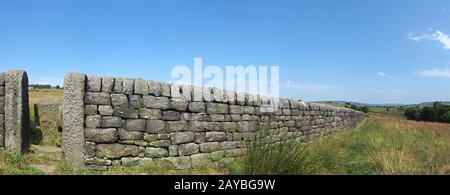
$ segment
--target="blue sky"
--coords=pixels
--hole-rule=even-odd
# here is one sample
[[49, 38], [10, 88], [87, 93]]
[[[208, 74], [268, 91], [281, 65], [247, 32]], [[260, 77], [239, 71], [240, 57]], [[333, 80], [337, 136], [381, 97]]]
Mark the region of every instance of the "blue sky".
[[276, 65], [280, 67], [281, 95], [306, 100], [346, 100], [373, 103], [416, 103], [424, 101], [450, 100], [450, 0], [297, 0], [293, 1], [245, 0], [164, 0], [157, 1], [139, 0], [0, 0], [0, 70], [26, 69], [31, 83], [61, 84], [65, 72], [82, 72], [99, 75], [141, 77], [147, 79], [169, 81], [171, 69], [177, 65], [193, 65], [193, 57], [202, 57], [205, 65]]

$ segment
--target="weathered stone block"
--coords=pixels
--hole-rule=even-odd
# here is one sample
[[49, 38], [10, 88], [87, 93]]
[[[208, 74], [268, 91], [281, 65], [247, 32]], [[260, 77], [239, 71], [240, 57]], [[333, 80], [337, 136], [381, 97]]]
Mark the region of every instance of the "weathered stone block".
[[188, 101], [180, 99], [171, 99], [170, 102], [170, 109], [172, 109], [178, 111], [186, 111], [188, 107]]
[[148, 158], [130, 157], [124, 157], [126, 158], [121, 158], [121, 164], [124, 166], [129, 166], [127, 167], [134, 166], [149, 166], [154, 165], [154, 162], [152, 158]]
[[85, 114], [88, 115], [96, 115], [98, 114], [97, 105], [85, 105]]
[[143, 139], [143, 134], [142, 132], [134, 131], [129, 131], [121, 129], [119, 129], [119, 139], [122, 140], [138, 140]]
[[96, 144], [93, 142], [86, 142], [85, 145], [86, 157], [91, 158], [95, 156], [96, 148]]
[[156, 133], [154, 134], [161, 133], [166, 133], [166, 126], [164, 121], [160, 120], [148, 120], [146, 126], [146, 132], [151, 133]]
[[149, 134], [145, 133], [144, 136], [144, 140], [147, 142], [153, 142], [158, 140], [157, 134]]
[[167, 128], [169, 131], [170, 132], [176, 132], [185, 131], [189, 130], [189, 126], [187, 122], [185, 121], [168, 121], [167, 124]]
[[244, 107], [237, 105], [231, 105], [229, 106], [230, 112], [230, 114], [244, 114]]
[[118, 144], [98, 144], [96, 150], [96, 156], [100, 158], [119, 159], [117, 158], [128, 157], [135, 157], [137, 156], [139, 151], [137, 146]]
[[160, 148], [147, 147], [145, 151], [145, 157], [154, 158], [158, 158], [167, 157], [168, 155], [168, 151], [166, 149]]
[[88, 141], [98, 143], [112, 143], [116, 141], [117, 141], [118, 135], [117, 129], [113, 128], [101, 129], [96, 128], [94, 129], [89, 129], [89, 128], [85, 130], [85, 137], [86, 141]]
[[207, 143], [203, 143], [199, 145], [200, 147], [200, 151], [203, 153], [209, 153], [217, 151], [221, 149], [221, 147], [218, 142], [205, 142]]
[[93, 76], [88, 76], [87, 87], [87, 91], [92, 92], [100, 92], [101, 90], [101, 77]]
[[208, 102], [206, 105], [207, 109], [207, 113], [210, 114], [227, 114], [228, 112], [228, 105], [225, 104], [215, 103]]
[[123, 83], [123, 79], [121, 78], [115, 78], [114, 81], [114, 93], [122, 93]]
[[180, 112], [172, 111], [163, 111], [162, 114], [162, 119], [168, 121], [176, 121], [181, 120], [181, 116]]
[[195, 135], [193, 132], [179, 132], [177, 133], [171, 133], [171, 140], [172, 144], [176, 144], [174, 145], [180, 144], [189, 143], [194, 141]]
[[146, 120], [140, 119], [130, 119], [126, 120], [124, 125], [124, 129], [130, 131], [136, 131], [145, 132], [146, 130]]
[[112, 162], [111, 160], [96, 158], [89, 158], [85, 160], [86, 165], [90, 165], [105, 166], [109, 166], [113, 163]]
[[157, 139], [160, 140], [169, 140], [170, 138], [170, 134], [157, 134]]
[[167, 83], [161, 83], [161, 96], [170, 97], [171, 97], [171, 92], [170, 85]]
[[225, 121], [225, 115], [212, 114], [210, 115], [211, 121], [215, 122], [218, 122]]
[[85, 150], [84, 146], [85, 142], [84, 125], [85, 114], [84, 113], [84, 101], [86, 82], [86, 75], [82, 74], [70, 73], [65, 75], [64, 82], [63, 118], [62, 146], [63, 154], [63, 158], [74, 165], [79, 166], [83, 166], [85, 162], [84, 161]]
[[171, 157], [178, 156], [178, 146], [176, 145], [170, 145], [168, 148], [170, 158]]
[[134, 92], [134, 79], [124, 78], [123, 81], [122, 89], [122, 93], [129, 95], [133, 94]]
[[110, 94], [106, 93], [99, 93], [91, 92], [87, 92], [85, 96], [85, 103], [88, 104], [105, 105], [110, 105]]
[[156, 81], [146, 81], [148, 82], [149, 92], [148, 94], [155, 96], [160, 96], [162, 91], [161, 87], [161, 83], [160, 83]]
[[201, 102], [189, 102], [189, 111], [199, 113], [205, 112], [205, 103]]
[[224, 150], [229, 149], [239, 148], [241, 147], [240, 143], [242, 142], [238, 141], [224, 141], [226, 142], [221, 142], [220, 144], [220, 148]]
[[128, 97], [126, 95], [122, 94], [111, 94], [111, 102], [113, 106], [118, 107], [128, 107], [129, 105]]
[[153, 109], [141, 108], [139, 110], [139, 117], [145, 119], [153, 120], [157, 120], [161, 119], [161, 110], [157, 109]]
[[123, 121], [122, 118], [118, 117], [110, 116], [105, 116], [103, 117], [102, 118], [102, 125], [100, 125], [104, 128], [121, 128], [122, 126]]
[[223, 122], [222, 124], [222, 128], [224, 131], [231, 132], [238, 131], [236, 130], [240, 127], [239, 126], [237, 122]]
[[225, 132], [206, 132], [206, 141], [209, 142], [220, 141], [218, 142], [222, 141], [226, 141], [227, 137]]
[[144, 107], [148, 108], [161, 109], [169, 109], [170, 105], [169, 100], [169, 98], [165, 97], [160, 97], [148, 96], [144, 95], [143, 97], [143, 101]]
[[137, 119], [139, 114], [138, 109], [131, 108], [127, 107], [114, 107], [114, 111], [113, 114], [114, 116], [118, 116], [127, 119]]
[[130, 107], [135, 108], [141, 108], [143, 107], [142, 98], [140, 95], [129, 95], [129, 99]]
[[201, 133], [195, 133], [195, 143], [200, 144], [206, 142], [206, 137], [204, 136], [206, 136], [204, 132], [199, 132]]
[[99, 115], [94, 115], [90, 116], [87, 116], [86, 119], [86, 127], [89, 128], [94, 128], [101, 127], [102, 125], [102, 117]]
[[149, 89], [148, 82], [143, 79], [135, 79], [135, 87], [134, 92], [135, 94], [144, 95], [148, 95], [149, 93]]
[[98, 108], [98, 110], [100, 114], [100, 115], [105, 116], [112, 116], [114, 111], [112, 106], [110, 106], [100, 105]]
[[114, 82], [114, 78], [110, 77], [103, 77], [102, 80], [102, 84], [101, 91], [105, 93], [111, 93], [113, 92]]
[[159, 140], [157, 141], [149, 142], [149, 146], [153, 147], [162, 148], [166, 148], [170, 146], [171, 145], [171, 141], [169, 140]]
[[5, 94], [5, 86], [0, 86], [0, 96], [4, 96]]
[[178, 150], [179, 156], [188, 156], [190, 155], [199, 153], [199, 145], [198, 145], [194, 143], [187, 143], [189, 144], [185, 144], [179, 145]]

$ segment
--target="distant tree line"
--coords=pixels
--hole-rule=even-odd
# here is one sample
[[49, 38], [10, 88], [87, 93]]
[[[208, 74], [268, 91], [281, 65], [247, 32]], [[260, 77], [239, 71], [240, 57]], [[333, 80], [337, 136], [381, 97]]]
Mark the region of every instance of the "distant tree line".
[[350, 107], [351, 109], [359, 111], [366, 113], [370, 112], [369, 111], [369, 108], [366, 106], [359, 106], [351, 104]]
[[57, 85], [54, 87], [48, 84], [31, 84], [28, 86], [34, 89], [51, 89], [53, 88], [60, 89], [62, 88], [58, 85]]
[[439, 102], [435, 102], [432, 107], [427, 106], [422, 108], [418, 107], [407, 108], [404, 114], [405, 117], [409, 120], [425, 121], [450, 123], [450, 106], [448, 105], [444, 105], [443, 103]]

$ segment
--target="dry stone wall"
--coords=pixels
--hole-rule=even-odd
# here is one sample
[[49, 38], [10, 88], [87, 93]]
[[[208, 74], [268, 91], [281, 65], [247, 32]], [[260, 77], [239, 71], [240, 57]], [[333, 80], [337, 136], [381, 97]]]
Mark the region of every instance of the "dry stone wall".
[[18, 71], [12, 71], [0, 73], [0, 148], [4, 148], [8, 150], [20, 153], [24, 153], [27, 151], [29, 143], [29, 116], [28, 93], [28, 79], [26, 71], [16, 70]]
[[221, 161], [224, 158], [242, 156], [248, 143], [261, 138], [269, 138], [276, 141], [286, 137], [292, 137], [302, 142], [355, 127], [364, 119], [365, 114], [354, 110], [285, 99], [281, 99], [276, 110], [272, 112], [264, 112], [262, 105], [269, 99], [248, 94], [223, 91], [216, 88], [202, 88], [136, 79], [89, 76], [72, 72], [65, 76], [63, 111], [63, 151], [65, 159], [79, 165], [99, 169], [106, 169], [110, 166], [129, 166], [155, 163], [174, 169], [187, 169]]

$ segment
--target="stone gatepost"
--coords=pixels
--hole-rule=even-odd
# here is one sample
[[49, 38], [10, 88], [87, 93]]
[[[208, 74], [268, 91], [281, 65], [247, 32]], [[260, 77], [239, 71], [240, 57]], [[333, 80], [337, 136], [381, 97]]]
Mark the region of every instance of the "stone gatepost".
[[4, 118], [4, 146], [6, 150], [21, 153], [27, 152], [29, 144], [29, 125], [30, 121], [29, 116], [28, 84], [27, 72], [20, 70], [16, 70], [14, 71], [10, 71], [3, 75], [4, 79], [4, 94], [3, 98], [4, 108], [3, 110], [4, 116], [0, 117], [0, 118]]
[[84, 166], [84, 147], [85, 143], [84, 128], [84, 100], [86, 80], [86, 75], [82, 74], [74, 73], [69, 73], [65, 75], [64, 84], [63, 114], [62, 148], [63, 152], [63, 156], [64, 160], [70, 162], [74, 165], [79, 166]]

